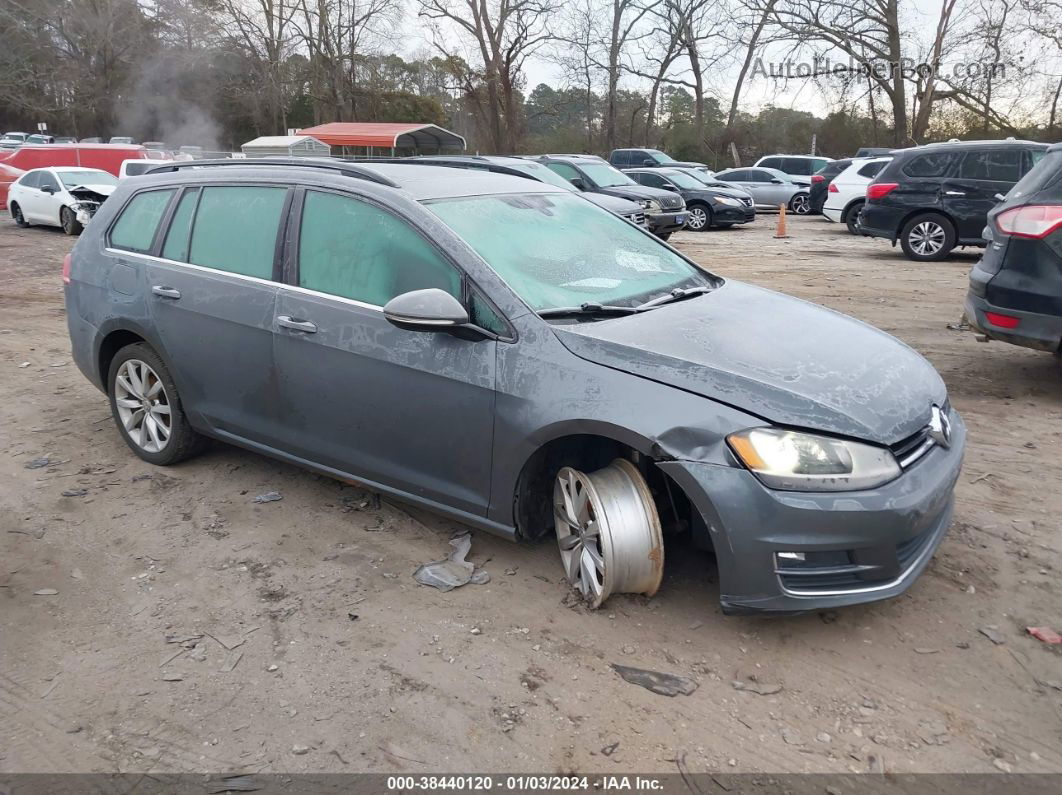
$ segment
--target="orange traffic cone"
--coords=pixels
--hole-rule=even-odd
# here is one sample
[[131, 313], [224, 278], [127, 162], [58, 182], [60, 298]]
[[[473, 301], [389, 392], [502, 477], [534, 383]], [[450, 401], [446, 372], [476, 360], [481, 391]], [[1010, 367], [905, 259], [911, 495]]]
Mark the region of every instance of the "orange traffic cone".
[[779, 207], [779, 213], [776, 231], [774, 238], [785, 238], [789, 237], [786, 231], [786, 206], [782, 203]]

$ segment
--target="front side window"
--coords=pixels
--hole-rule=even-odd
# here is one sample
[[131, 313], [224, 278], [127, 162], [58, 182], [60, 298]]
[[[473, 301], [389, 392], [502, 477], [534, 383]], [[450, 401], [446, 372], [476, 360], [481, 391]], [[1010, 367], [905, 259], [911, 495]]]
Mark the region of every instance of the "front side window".
[[133, 197], [126, 205], [111, 229], [110, 238], [110, 245], [116, 248], [139, 252], [146, 252], [151, 250], [157, 229], [175, 189], [168, 189], [141, 192]]
[[647, 150], [646, 153], [647, 157], [658, 164], [664, 164], [677, 162], [670, 156], [658, 150]]
[[432, 201], [425, 205], [470, 245], [527, 304], [535, 310], [579, 306], [586, 303], [632, 305], [677, 287], [714, 284], [708, 276], [663, 244], [614, 215], [570, 194], [542, 194], [534, 195], [494, 195]]
[[749, 180], [755, 182], [770, 182], [774, 179], [779, 178], [776, 175], [766, 171], [758, 170], [749, 171]]
[[59, 190], [59, 184], [54, 175], [46, 171], [41, 171], [40, 173], [38, 186], [42, 191], [47, 188], [51, 189], [54, 193]]
[[581, 179], [581, 175], [575, 168], [568, 164], [564, 163], [548, 163], [547, 167], [552, 171], [570, 182], [577, 179]]
[[782, 165], [782, 158], [772, 158], [766, 158], [761, 161], [756, 165], [766, 168], [780, 168]]
[[459, 272], [409, 224], [380, 208], [361, 200], [326, 192], [310, 191], [306, 194], [299, 237], [299, 286], [309, 289], [382, 307], [393, 297], [412, 290], [440, 288], [461, 300], [461, 278]]
[[272, 279], [278, 229], [288, 188], [268, 186], [218, 186], [203, 188], [194, 222], [189, 252], [189, 263], [262, 279]]
[[1016, 182], [1020, 179], [1022, 171], [1022, 150], [989, 150], [980, 152], [969, 152], [965, 155], [960, 170], [960, 176], [965, 179], [989, 181]]
[[647, 186], [661, 188], [667, 183], [660, 175], [642, 172], [634, 175], [635, 179], [641, 184]]

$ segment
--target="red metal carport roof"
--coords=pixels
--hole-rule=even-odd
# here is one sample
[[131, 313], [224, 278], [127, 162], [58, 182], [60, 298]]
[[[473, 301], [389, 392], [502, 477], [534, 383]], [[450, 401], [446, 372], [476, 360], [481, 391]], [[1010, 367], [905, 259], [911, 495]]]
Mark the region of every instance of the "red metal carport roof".
[[298, 134], [309, 135], [331, 146], [366, 147], [396, 147], [454, 149], [464, 150], [466, 145], [463, 137], [433, 124], [393, 123], [355, 123], [333, 122], [299, 130]]

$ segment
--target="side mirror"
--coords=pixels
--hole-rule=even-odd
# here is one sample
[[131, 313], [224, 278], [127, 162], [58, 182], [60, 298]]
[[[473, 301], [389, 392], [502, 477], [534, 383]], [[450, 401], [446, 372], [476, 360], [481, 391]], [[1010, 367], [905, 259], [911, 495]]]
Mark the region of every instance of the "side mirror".
[[570, 180], [570, 183], [577, 189], [581, 191], [586, 191], [586, 185], [584, 180], [579, 177], [575, 177]]
[[673, 192], [677, 192], [678, 188], [674, 185], [670, 184], [665, 184], [661, 187], [666, 190]]
[[41, 186], [40, 190], [45, 193], [50, 194], [55, 194], [55, 188], [50, 185], [46, 185], [42, 187]]
[[452, 329], [469, 323], [469, 316], [464, 306], [450, 294], [438, 288], [430, 288], [407, 292], [392, 298], [383, 308], [384, 317], [396, 327], [413, 331], [439, 331]]
[[772, 184], [783, 184], [783, 180], [776, 178], [774, 178], [770, 180]]
[[642, 165], [645, 167], [651, 167], [655, 166], [655, 162], [653, 160], [649, 159], [644, 159]]
[[1001, 202], [1005, 200], [1007, 198], [1001, 193], [997, 192], [996, 194], [995, 192], [994, 198], [997, 202]]

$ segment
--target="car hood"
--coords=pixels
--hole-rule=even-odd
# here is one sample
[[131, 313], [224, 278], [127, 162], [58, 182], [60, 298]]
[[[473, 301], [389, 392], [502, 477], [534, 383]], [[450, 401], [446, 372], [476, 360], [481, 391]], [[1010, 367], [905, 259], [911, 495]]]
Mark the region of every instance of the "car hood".
[[642, 211], [642, 206], [634, 201], [627, 199], [605, 194], [587, 192], [580, 194], [585, 198], [595, 204], [613, 213], [625, 215]]
[[918, 353], [886, 333], [847, 316], [807, 302], [736, 281], [728, 281], [710, 293], [643, 313], [601, 321], [553, 327], [559, 339], [573, 354], [593, 362], [695, 393], [750, 413], [778, 425], [797, 427], [893, 445], [928, 424], [932, 404], [943, 405], [947, 388], [933, 367]]
[[75, 196], [79, 192], [86, 192], [98, 194], [104, 196], [110, 196], [115, 190], [117, 186], [106, 184], [82, 184], [75, 187], [69, 188], [68, 192]]
[[658, 200], [663, 197], [675, 197], [677, 194], [657, 188], [650, 187], [639, 185], [623, 185], [601, 188], [597, 191], [604, 194], [621, 198], [634, 199], [649, 199]]

